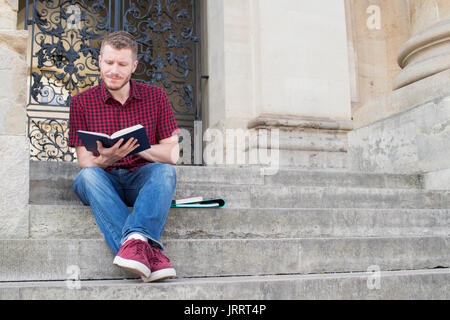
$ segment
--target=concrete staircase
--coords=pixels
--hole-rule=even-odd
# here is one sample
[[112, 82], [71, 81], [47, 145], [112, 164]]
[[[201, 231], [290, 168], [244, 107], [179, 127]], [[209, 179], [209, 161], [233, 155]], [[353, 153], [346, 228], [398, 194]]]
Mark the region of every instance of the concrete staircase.
[[89, 207], [82, 206], [72, 191], [72, 182], [79, 169], [78, 164], [31, 162], [29, 239], [0, 240], [0, 299], [291, 299], [450, 299], [450, 265], [449, 247], [450, 215], [450, 191], [429, 191], [421, 189], [421, 176], [352, 173], [348, 171], [283, 169], [273, 176], [262, 176], [258, 168], [177, 167], [178, 181], [176, 196], [225, 197], [228, 206], [222, 209], [171, 209], [162, 240], [179, 278], [163, 282], [146, 284], [112, 264], [113, 256], [97, 226]]

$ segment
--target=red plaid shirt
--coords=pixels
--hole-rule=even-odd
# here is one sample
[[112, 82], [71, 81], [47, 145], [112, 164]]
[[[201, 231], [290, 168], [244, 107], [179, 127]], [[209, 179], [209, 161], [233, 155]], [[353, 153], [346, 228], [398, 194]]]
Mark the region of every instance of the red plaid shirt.
[[[171, 105], [164, 91], [160, 88], [130, 80], [130, 96], [123, 106], [111, 96], [110, 92], [105, 87], [103, 83], [73, 97], [70, 104], [69, 137], [69, 146], [72, 147], [83, 145], [76, 132], [78, 130], [82, 130], [103, 133], [110, 135], [115, 132], [122, 129], [139, 124], [145, 126], [149, 139], [151, 145], [157, 144], [161, 140], [169, 137], [176, 133], [178, 128]], [[137, 155], [132, 155], [124, 158], [105, 169], [107, 171], [117, 169], [127, 169], [133, 171], [149, 162]]]

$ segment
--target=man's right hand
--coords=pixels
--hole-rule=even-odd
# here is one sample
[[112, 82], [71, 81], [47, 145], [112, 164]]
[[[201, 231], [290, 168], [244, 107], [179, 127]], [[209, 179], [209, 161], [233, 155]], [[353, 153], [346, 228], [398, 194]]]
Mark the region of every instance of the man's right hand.
[[99, 156], [95, 157], [93, 153], [86, 150], [85, 147], [77, 147], [76, 149], [78, 161], [81, 168], [88, 167], [99, 167], [104, 169], [125, 157], [134, 150], [139, 147], [136, 139], [130, 138], [125, 144], [121, 146], [123, 142], [123, 137], [115, 144], [109, 148], [104, 148], [101, 142], [97, 140], [97, 147]]
[[124, 140], [122, 137], [120, 140], [115, 143], [112, 147], [108, 148], [104, 148], [101, 141], [97, 141], [97, 148], [99, 155], [96, 160], [100, 165], [101, 167], [105, 168], [111, 165], [120, 160], [126, 156], [138, 147], [137, 140], [131, 137], [126, 143], [121, 146]]

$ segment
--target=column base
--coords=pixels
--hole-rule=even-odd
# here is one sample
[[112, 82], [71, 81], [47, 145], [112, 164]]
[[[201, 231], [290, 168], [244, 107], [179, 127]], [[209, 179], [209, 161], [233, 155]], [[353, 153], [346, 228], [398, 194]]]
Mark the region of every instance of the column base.
[[397, 60], [399, 65], [403, 69], [395, 79], [393, 85], [395, 90], [450, 68], [450, 19], [446, 19], [430, 27], [408, 40], [400, 49]]
[[248, 127], [254, 137], [245, 151], [249, 155], [257, 153], [267, 154], [273, 157], [273, 153], [278, 153], [278, 163], [280, 168], [331, 169], [345, 169], [347, 166], [347, 134], [352, 128], [352, 124], [350, 120], [338, 120], [308, 117], [299, 117], [280, 115], [262, 115], [249, 122]]

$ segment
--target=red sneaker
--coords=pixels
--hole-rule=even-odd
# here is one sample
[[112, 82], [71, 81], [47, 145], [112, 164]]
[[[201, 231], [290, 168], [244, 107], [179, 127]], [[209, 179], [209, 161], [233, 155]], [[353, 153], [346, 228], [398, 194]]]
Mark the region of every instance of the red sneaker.
[[147, 242], [135, 239], [130, 239], [125, 242], [120, 249], [118, 253], [114, 259], [113, 264], [125, 269], [142, 277], [150, 277], [151, 273], [151, 269], [147, 253], [151, 247]]
[[176, 277], [176, 272], [174, 268], [170, 265], [170, 261], [160, 250], [156, 248], [151, 248], [149, 245], [148, 253], [148, 257], [150, 265], [151, 272], [150, 276], [141, 278], [146, 282], [150, 282], [162, 280]]

